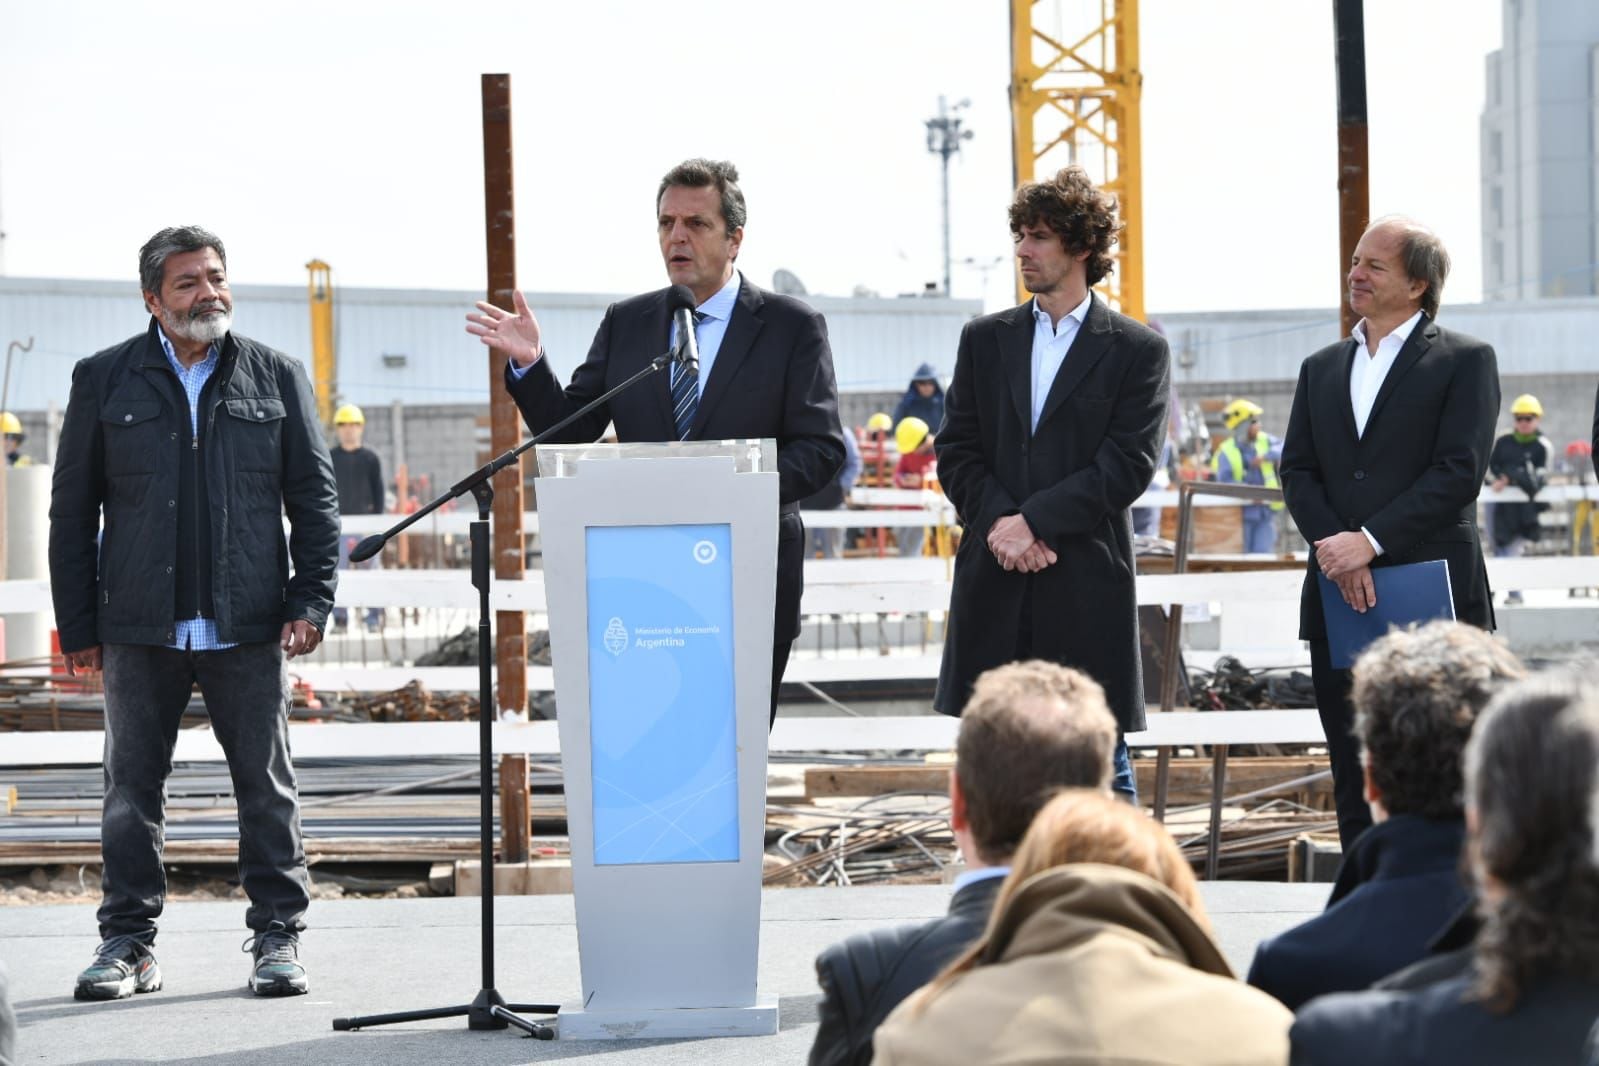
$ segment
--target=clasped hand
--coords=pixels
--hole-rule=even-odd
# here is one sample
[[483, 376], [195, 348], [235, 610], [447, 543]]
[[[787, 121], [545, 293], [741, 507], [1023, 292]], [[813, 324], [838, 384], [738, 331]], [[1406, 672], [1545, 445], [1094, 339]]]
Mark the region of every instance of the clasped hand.
[[1362, 613], [1376, 605], [1376, 595], [1369, 564], [1376, 556], [1375, 549], [1362, 531], [1347, 531], [1313, 542], [1317, 562], [1323, 574], [1336, 584], [1345, 602], [1357, 612]]
[[1001, 517], [992, 525], [987, 538], [987, 545], [1005, 571], [1038, 572], [1057, 561], [1058, 555], [1035, 535], [1022, 515], [1014, 514]]

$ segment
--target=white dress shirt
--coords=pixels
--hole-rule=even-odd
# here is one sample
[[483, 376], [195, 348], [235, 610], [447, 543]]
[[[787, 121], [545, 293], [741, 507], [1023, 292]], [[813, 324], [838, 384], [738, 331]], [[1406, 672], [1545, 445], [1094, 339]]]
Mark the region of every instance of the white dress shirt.
[[1031, 301], [1035, 319], [1035, 332], [1031, 355], [1031, 429], [1036, 431], [1049, 391], [1088, 311], [1093, 298], [1091, 294], [1076, 307], [1061, 318], [1058, 324], [1051, 321], [1050, 315], [1039, 307], [1036, 297]]
[[1363, 437], [1375, 400], [1402, 347], [1420, 320], [1422, 312], [1417, 312], [1379, 341], [1375, 353], [1369, 351], [1364, 319], [1354, 325], [1351, 334], [1357, 346], [1350, 373], [1350, 393], [1358, 436]]
[[[1353, 327], [1352, 336], [1357, 345], [1350, 373], [1350, 395], [1358, 437], [1363, 437], [1377, 396], [1401, 349], [1420, 320], [1423, 312], [1418, 311], [1379, 341], [1375, 354], [1368, 349], [1364, 318]], [[1383, 548], [1367, 528], [1362, 527], [1362, 531], [1378, 556], [1383, 554]]]

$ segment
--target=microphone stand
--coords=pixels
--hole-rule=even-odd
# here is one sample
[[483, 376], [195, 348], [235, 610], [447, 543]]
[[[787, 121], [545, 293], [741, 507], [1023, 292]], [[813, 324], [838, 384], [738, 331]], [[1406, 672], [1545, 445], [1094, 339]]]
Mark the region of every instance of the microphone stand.
[[656, 357], [632, 376], [526, 442], [497, 456], [422, 508], [386, 530], [363, 539], [349, 554], [354, 563], [375, 556], [389, 540], [454, 498], [470, 492], [477, 503], [478, 517], [470, 526], [472, 584], [479, 592], [478, 646], [479, 702], [480, 837], [482, 881], [480, 930], [482, 973], [481, 988], [470, 1004], [373, 1015], [335, 1018], [331, 1026], [337, 1031], [440, 1018], [466, 1016], [470, 1030], [493, 1030], [516, 1026], [532, 1038], [548, 1040], [556, 1036], [552, 1026], [523, 1019], [517, 1012], [555, 1016], [559, 1004], [507, 1003], [494, 986], [494, 873], [492, 787], [492, 694], [490, 610], [489, 606], [490, 560], [489, 524], [493, 498], [491, 478], [527, 451], [643, 379], [665, 368], [676, 354], [670, 351]]

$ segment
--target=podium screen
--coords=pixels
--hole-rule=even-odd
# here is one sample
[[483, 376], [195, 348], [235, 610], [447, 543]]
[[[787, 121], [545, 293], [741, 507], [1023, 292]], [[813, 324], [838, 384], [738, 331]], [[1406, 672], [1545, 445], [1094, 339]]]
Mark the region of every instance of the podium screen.
[[592, 527], [585, 530], [588, 650], [593, 796], [593, 850], [595, 865], [737, 862], [739, 855], [731, 536], [728, 524]]

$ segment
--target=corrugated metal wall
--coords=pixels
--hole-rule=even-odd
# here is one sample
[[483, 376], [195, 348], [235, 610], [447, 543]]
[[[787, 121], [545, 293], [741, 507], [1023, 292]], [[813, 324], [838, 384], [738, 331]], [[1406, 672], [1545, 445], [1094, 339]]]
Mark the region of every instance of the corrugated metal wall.
[[[1155, 314], [1172, 347], [1178, 383], [1295, 380], [1304, 357], [1339, 338], [1337, 311], [1329, 310]], [[1486, 340], [1495, 347], [1502, 374], [1599, 374], [1599, 298], [1567, 298], [1551, 300], [1444, 306], [1438, 319], [1441, 326]]]

